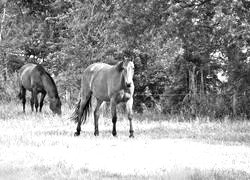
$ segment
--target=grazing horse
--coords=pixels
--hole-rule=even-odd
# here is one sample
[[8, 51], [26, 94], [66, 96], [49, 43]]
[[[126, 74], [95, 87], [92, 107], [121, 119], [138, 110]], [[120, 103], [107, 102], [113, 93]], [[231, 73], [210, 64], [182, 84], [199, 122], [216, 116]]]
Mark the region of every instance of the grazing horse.
[[[23, 106], [23, 112], [25, 112], [26, 94], [26, 90], [27, 90], [31, 91], [32, 95], [31, 99], [30, 100], [31, 108], [32, 112], [34, 109], [34, 105], [35, 103], [36, 113], [38, 110], [38, 106], [40, 106], [39, 111], [41, 112], [42, 110], [44, 98], [45, 98], [46, 94], [48, 94], [50, 105], [50, 109], [51, 109], [53, 113], [61, 115], [61, 102], [58, 93], [56, 85], [54, 81], [47, 71], [40, 65], [36, 64], [29, 63], [22, 66], [19, 71], [19, 83], [20, 91], [18, 97], [22, 100]], [[38, 104], [38, 99], [37, 97], [38, 93], [41, 93], [40, 102], [40, 104]]]
[[104, 101], [110, 102], [112, 117], [113, 128], [112, 133], [113, 137], [117, 135], [116, 128], [117, 116], [116, 105], [121, 102], [125, 102], [128, 114], [128, 117], [130, 125], [129, 133], [130, 133], [129, 137], [134, 137], [133, 133], [132, 120], [132, 112], [133, 99], [134, 87], [133, 79], [134, 71], [134, 64], [130, 59], [125, 61], [121, 61], [114, 65], [110, 65], [103, 63], [95, 63], [87, 67], [83, 73], [81, 83], [80, 98], [71, 119], [75, 121], [77, 125], [76, 131], [74, 135], [79, 137], [81, 129], [81, 124], [86, 122], [87, 115], [89, 114], [89, 110], [91, 106], [91, 97], [93, 96], [97, 99], [97, 103], [96, 107], [94, 111], [94, 135], [97, 136], [99, 135], [98, 122], [99, 116], [100, 114], [99, 109]]

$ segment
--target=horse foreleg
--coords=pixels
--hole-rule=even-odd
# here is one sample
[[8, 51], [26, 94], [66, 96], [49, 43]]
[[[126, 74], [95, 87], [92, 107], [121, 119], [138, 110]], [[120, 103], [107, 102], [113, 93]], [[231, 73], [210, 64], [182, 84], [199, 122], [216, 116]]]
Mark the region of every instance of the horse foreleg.
[[100, 112], [100, 107], [103, 101], [102, 101], [98, 99], [97, 98], [97, 103], [94, 113], [94, 129], [95, 127], [94, 131], [94, 135], [97, 136], [99, 135], [98, 120], [99, 120]]
[[20, 92], [21, 95], [23, 107], [23, 111], [25, 114], [25, 110], [26, 98], [26, 89], [22, 87], [21, 90], [21, 94]]
[[117, 135], [116, 127], [117, 117], [116, 106], [116, 102], [111, 100], [111, 110], [112, 120], [113, 126], [112, 135], [115, 136]]
[[41, 113], [42, 109], [44, 103], [44, 99], [46, 95], [46, 91], [43, 91], [41, 95], [40, 102], [40, 106], [39, 110]]
[[129, 137], [132, 138], [134, 137], [134, 132], [132, 122], [133, 110], [132, 109], [133, 103], [133, 99], [132, 98], [128, 100], [126, 104], [126, 108], [128, 113], [128, 117], [130, 126], [129, 133], [130, 133]]

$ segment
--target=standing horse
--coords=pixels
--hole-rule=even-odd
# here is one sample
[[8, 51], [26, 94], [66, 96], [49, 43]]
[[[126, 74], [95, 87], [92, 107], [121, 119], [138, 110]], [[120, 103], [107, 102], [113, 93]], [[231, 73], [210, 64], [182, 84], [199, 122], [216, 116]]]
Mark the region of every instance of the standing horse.
[[101, 105], [104, 101], [110, 101], [111, 110], [113, 127], [112, 134], [113, 136], [117, 136], [116, 127], [117, 118], [116, 105], [122, 102], [126, 102], [126, 106], [128, 113], [128, 117], [130, 125], [129, 134], [130, 132], [130, 137], [134, 137], [133, 133], [132, 120], [132, 109], [133, 101], [134, 85], [133, 81], [134, 69], [134, 63], [130, 60], [118, 62], [116, 65], [110, 65], [103, 63], [95, 63], [87, 67], [83, 73], [82, 77], [80, 94], [80, 98], [78, 102], [77, 106], [71, 118], [73, 120], [77, 123], [76, 131], [74, 135], [79, 137], [81, 129], [81, 125], [83, 121], [85, 122], [91, 106], [91, 97], [93, 96], [97, 99], [97, 103], [96, 107], [94, 111], [94, 135], [97, 136], [99, 135], [98, 122], [99, 116], [100, 114], [99, 109]]
[[[35, 103], [36, 113], [38, 110], [38, 106], [40, 106], [39, 110], [41, 113], [44, 99], [47, 93], [49, 98], [50, 104], [50, 108], [52, 112], [60, 115], [61, 113], [61, 102], [59, 97], [58, 94], [57, 88], [54, 81], [47, 71], [40, 65], [29, 63], [27, 64], [22, 66], [19, 71], [19, 83], [20, 91], [18, 97], [22, 100], [23, 106], [23, 112], [25, 112], [26, 94], [26, 90], [27, 90], [31, 91], [32, 95], [31, 99], [30, 100], [31, 108], [32, 112], [34, 109], [34, 105]], [[37, 97], [38, 93], [41, 93], [40, 102], [40, 104], [38, 104], [38, 99]]]

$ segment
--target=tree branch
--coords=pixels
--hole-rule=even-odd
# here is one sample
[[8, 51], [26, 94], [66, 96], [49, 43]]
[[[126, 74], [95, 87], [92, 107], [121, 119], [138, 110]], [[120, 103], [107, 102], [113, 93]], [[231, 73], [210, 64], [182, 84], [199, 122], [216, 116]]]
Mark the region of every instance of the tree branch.
[[2, 42], [2, 38], [3, 26], [5, 20], [6, 12], [6, 2], [4, 5], [2, 18], [1, 21], [0, 35], [0, 44]]

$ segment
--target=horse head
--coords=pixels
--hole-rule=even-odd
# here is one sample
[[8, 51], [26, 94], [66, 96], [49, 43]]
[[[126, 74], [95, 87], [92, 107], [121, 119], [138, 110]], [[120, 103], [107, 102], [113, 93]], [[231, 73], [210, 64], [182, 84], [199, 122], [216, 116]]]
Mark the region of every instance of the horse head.
[[128, 88], [130, 88], [131, 87], [133, 83], [134, 69], [134, 64], [132, 60], [127, 58], [125, 58], [123, 62], [122, 60], [118, 65], [118, 69], [120, 73], [121, 71], [123, 78], [125, 87]]
[[60, 115], [61, 115], [62, 111], [61, 110], [61, 102], [59, 97], [54, 97], [50, 99], [50, 109], [51, 109], [53, 113]]

